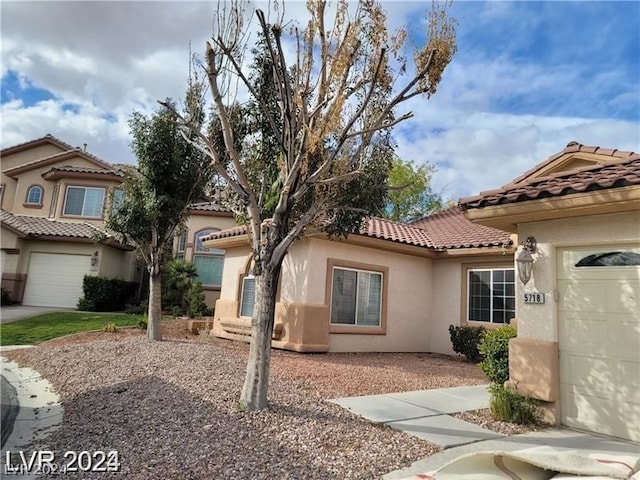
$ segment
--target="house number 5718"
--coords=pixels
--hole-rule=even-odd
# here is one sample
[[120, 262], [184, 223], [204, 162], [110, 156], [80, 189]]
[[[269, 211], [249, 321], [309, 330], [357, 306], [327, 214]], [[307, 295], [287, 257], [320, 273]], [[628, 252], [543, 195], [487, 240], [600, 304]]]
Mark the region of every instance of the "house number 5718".
[[544, 304], [545, 302], [545, 294], [543, 293], [524, 293], [524, 303], [529, 304]]

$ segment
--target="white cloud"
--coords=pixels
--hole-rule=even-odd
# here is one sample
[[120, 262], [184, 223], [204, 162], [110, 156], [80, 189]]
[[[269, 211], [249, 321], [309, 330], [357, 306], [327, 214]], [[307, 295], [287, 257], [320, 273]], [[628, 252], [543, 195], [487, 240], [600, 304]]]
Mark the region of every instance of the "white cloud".
[[[560, 150], [570, 141], [636, 151], [640, 149], [638, 121], [624, 121], [638, 104], [640, 77], [630, 77], [623, 67], [617, 46], [623, 43], [610, 16], [597, 24], [566, 25], [554, 45], [548, 37], [538, 48], [539, 32], [551, 36], [551, 25], [564, 15], [548, 16], [557, 8], [579, 7], [582, 13], [598, 6], [578, 6], [579, 2], [542, 2], [538, 4], [515, 2], [461, 2], [454, 4], [460, 23], [460, 51], [445, 73], [439, 92], [429, 101], [417, 99], [407, 106], [416, 116], [395, 130], [399, 156], [419, 162], [429, 161], [438, 165], [433, 185], [455, 199], [500, 186]], [[26, 107], [17, 99], [2, 104], [2, 147], [16, 144], [50, 133], [74, 145], [88, 144], [89, 151], [111, 162], [133, 161], [127, 122], [134, 109], [147, 114], [157, 108], [156, 100], [168, 97], [180, 101], [187, 82], [190, 41], [194, 52], [201, 53], [211, 33], [215, 2], [52, 2], [5, 2], [2, 6], [2, 74], [13, 69], [21, 82], [52, 92], [54, 98]], [[420, 1], [385, 2], [391, 26], [419, 23], [429, 5]], [[286, 15], [303, 27], [307, 12], [303, 2], [286, 3]], [[604, 68], [587, 60], [603, 48], [620, 68]], [[580, 38], [580, 29], [586, 29], [594, 41], [571, 44], [571, 38]], [[293, 43], [285, 42], [286, 56], [293, 59]], [[536, 54], [513, 56], [517, 49], [531, 49]], [[523, 15], [521, 8], [533, 8], [539, 15]], [[549, 55], [556, 62], [543, 65], [541, 58]], [[557, 60], [575, 55], [576, 60], [568, 62]], [[494, 43], [481, 43], [488, 35]], [[256, 2], [257, 6], [266, 8], [265, 2]]]

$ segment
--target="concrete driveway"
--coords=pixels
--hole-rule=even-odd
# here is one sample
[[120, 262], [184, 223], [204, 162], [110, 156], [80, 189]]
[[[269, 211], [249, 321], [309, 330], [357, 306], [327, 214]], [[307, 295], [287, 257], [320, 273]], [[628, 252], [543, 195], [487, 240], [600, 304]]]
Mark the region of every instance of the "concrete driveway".
[[10, 323], [10, 322], [43, 314], [60, 311], [74, 311], [69, 309], [48, 307], [25, 306], [19, 305], [13, 306], [2, 306], [0, 309], [0, 324]]

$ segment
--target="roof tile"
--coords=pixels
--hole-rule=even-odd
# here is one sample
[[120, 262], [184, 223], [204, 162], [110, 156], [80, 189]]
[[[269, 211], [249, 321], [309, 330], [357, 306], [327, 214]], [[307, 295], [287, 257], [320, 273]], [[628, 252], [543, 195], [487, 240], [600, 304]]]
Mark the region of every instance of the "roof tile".
[[484, 192], [479, 195], [462, 199], [459, 204], [463, 210], [488, 206], [519, 202], [557, 196], [636, 185], [640, 185], [640, 154], [612, 149], [599, 149], [599, 147], [588, 147], [570, 144], [562, 153], [566, 153], [570, 150], [602, 154], [610, 156], [611, 160], [606, 163], [590, 166], [577, 168], [573, 170], [558, 172], [545, 177], [540, 177], [514, 184], [510, 184], [500, 189]]

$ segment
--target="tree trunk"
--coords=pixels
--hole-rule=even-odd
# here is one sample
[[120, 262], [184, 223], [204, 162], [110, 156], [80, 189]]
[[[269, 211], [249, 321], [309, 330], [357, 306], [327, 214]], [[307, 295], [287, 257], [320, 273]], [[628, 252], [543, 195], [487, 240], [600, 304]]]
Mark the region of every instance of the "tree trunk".
[[264, 269], [261, 274], [256, 276], [255, 302], [254, 313], [252, 319], [252, 336], [245, 380], [240, 399], [241, 408], [248, 410], [259, 410], [267, 407], [267, 398], [272, 334], [273, 334], [277, 287], [280, 271], [280, 265], [275, 269]]
[[162, 312], [161, 281], [162, 274], [154, 272], [160, 269], [149, 269], [151, 270], [149, 278], [149, 301], [148, 312], [147, 335], [148, 339], [157, 341], [162, 340], [161, 323]]

